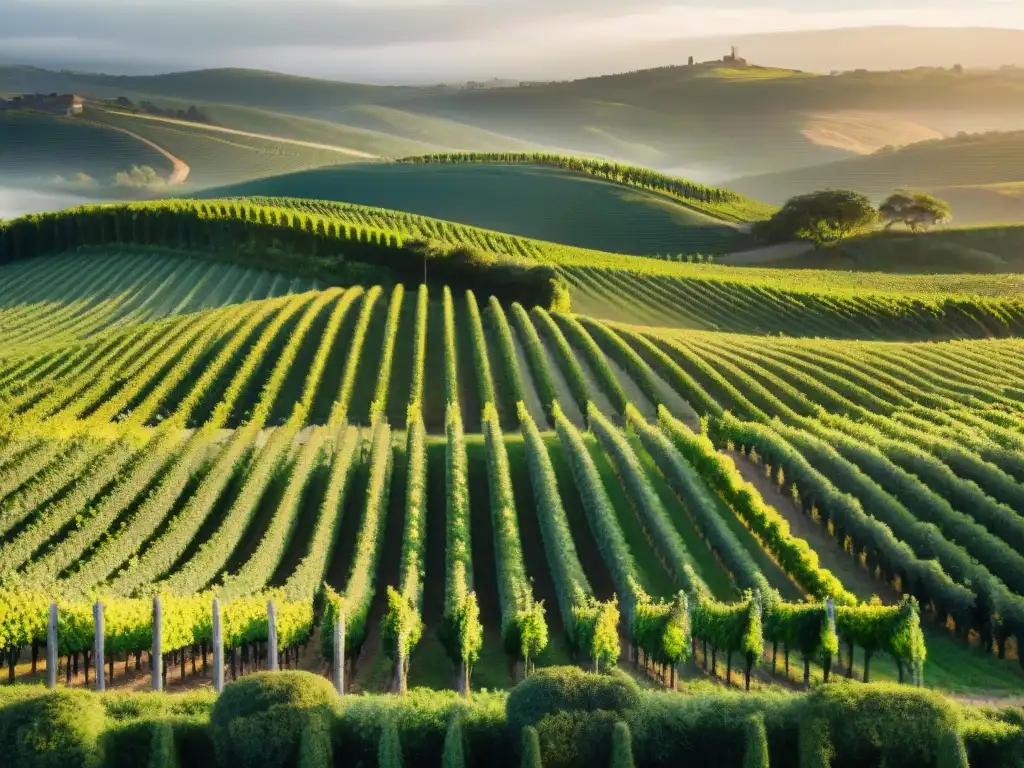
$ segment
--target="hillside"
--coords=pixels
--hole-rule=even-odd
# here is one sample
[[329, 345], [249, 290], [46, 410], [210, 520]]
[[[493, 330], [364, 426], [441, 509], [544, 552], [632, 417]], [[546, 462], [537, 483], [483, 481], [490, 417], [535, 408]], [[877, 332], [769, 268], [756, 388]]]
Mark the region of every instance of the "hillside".
[[1018, 274], [1024, 271], [1024, 226], [945, 227], [916, 234], [901, 231], [881, 231], [853, 238], [835, 246], [817, 250], [801, 248], [797, 254], [782, 254], [778, 258], [758, 262], [764, 267], [783, 267], [791, 269], [838, 270], [916, 274], [992, 274], [1003, 273]]
[[[165, 179], [170, 176], [172, 165], [160, 152], [134, 137], [102, 124], [75, 118], [59, 118], [31, 113], [1, 111], [0, 116], [0, 183], [17, 186], [62, 188], [84, 194], [110, 194], [117, 181], [117, 174], [127, 172], [134, 166], [150, 166]], [[122, 193], [132, 195], [132, 189], [122, 186]]]
[[212, 197], [239, 196], [297, 197], [341, 201], [404, 211], [530, 238], [574, 246], [641, 255], [676, 254], [717, 254], [740, 248], [746, 239], [738, 228], [659, 194], [560, 169], [540, 166], [475, 163], [462, 165], [434, 164], [382, 164], [342, 166], [265, 179], [205, 192]]
[[[224, 105], [310, 118], [441, 148], [484, 151], [541, 148], [604, 156], [710, 182], [756, 173], [774, 172], [839, 160], [890, 145], [899, 145], [967, 130], [1024, 127], [1024, 111], [1018, 109], [1024, 77], [1015, 70], [954, 72], [941, 70], [848, 73], [832, 77], [768, 68], [737, 68], [720, 64], [694, 67], [678, 66], [529, 87], [471, 91], [440, 87], [420, 88], [367, 86], [245, 70], [209, 70], [148, 77], [117, 77], [49, 72], [25, 68], [0, 68], [0, 91], [55, 90], [100, 98], [152, 99], [166, 104], [195, 103], [208, 110]], [[232, 128], [252, 131], [261, 118], [235, 112], [228, 119]]]
[[779, 204], [791, 196], [827, 187], [856, 189], [878, 200], [899, 188], [926, 190], [949, 200], [953, 206], [955, 221], [966, 224], [1024, 220], [1024, 210], [1017, 186], [1024, 175], [1024, 132], [992, 132], [923, 142], [899, 149], [882, 150], [870, 155], [787, 172], [734, 179], [729, 184], [744, 193]]

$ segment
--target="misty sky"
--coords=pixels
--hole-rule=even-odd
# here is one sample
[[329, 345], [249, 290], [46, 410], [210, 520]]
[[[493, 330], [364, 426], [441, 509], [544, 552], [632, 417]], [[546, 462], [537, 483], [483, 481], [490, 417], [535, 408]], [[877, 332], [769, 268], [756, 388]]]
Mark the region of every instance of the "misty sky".
[[0, 0], [0, 56], [5, 62], [149, 72], [224, 66], [256, 67], [300, 74], [380, 80], [415, 80], [498, 75], [519, 77], [544, 76], [552, 66], [599, 61], [601, 52], [637, 48], [654, 41], [777, 31], [875, 25], [984, 26], [1024, 29], [1024, 0], [648, 0]]

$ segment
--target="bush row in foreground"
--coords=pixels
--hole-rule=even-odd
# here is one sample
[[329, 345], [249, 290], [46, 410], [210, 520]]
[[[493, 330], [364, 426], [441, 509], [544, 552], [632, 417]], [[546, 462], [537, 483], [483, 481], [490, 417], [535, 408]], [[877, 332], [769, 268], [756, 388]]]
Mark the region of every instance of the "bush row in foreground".
[[605, 766], [752, 765], [789, 766], [830, 765], [836, 768], [886, 765], [916, 768], [951, 765], [1019, 766], [1024, 749], [1024, 713], [1019, 709], [995, 709], [960, 706], [936, 694], [904, 687], [827, 685], [806, 696], [774, 692], [742, 696], [700, 682], [686, 694], [642, 691], [623, 674], [591, 675], [574, 668], [546, 669], [530, 677], [509, 694], [477, 694], [469, 703], [452, 694], [415, 689], [407, 696], [357, 696], [338, 698], [325, 679], [302, 672], [262, 673], [229, 685], [219, 699], [205, 692], [182, 695], [96, 694], [79, 691], [48, 692], [32, 687], [12, 687], [0, 691], [0, 754], [9, 766], [217, 766], [275, 768], [326, 766], [518, 766]]

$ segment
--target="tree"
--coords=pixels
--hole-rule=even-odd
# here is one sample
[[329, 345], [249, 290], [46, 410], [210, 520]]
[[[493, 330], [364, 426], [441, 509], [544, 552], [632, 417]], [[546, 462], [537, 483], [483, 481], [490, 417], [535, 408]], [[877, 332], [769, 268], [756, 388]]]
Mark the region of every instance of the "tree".
[[818, 246], [839, 241], [863, 229], [877, 221], [878, 214], [868, 198], [858, 192], [831, 189], [798, 196], [791, 199], [767, 222], [759, 228], [761, 234], [774, 241], [800, 239], [812, 241]]
[[950, 221], [952, 217], [949, 204], [945, 201], [924, 192], [899, 191], [889, 196], [882, 204], [879, 211], [881, 219], [885, 222], [887, 229], [901, 222], [910, 230], [916, 232], [920, 228], [925, 228]]

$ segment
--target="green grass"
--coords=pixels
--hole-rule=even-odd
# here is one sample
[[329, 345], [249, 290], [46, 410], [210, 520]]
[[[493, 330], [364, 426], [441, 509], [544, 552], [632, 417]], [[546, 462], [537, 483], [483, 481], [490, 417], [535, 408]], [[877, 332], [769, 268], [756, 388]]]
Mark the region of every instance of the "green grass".
[[278, 141], [222, 133], [194, 125], [175, 124], [126, 115], [105, 112], [96, 114], [97, 119], [130, 130], [160, 146], [186, 163], [191, 169], [187, 183], [187, 189], [196, 189], [277, 175], [294, 171], [352, 161], [353, 157], [343, 152], [297, 145]]
[[[148, 165], [165, 176], [170, 170], [170, 163], [159, 153], [132, 137], [82, 118], [55, 117], [41, 114], [3, 111], [0, 116], [0, 178], [4, 181], [30, 180], [34, 186], [41, 184], [57, 184], [59, 176], [66, 180], [62, 187], [86, 194], [112, 186], [116, 173], [129, 170], [133, 165]], [[92, 182], [74, 180], [76, 174], [87, 174]]]
[[905, 188], [926, 190], [954, 197], [954, 218], [961, 223], [987, 223], [1000, 220], [1000, 207], [980, 193], [1007, 183], [1019, 182], [1024, 175], [1024, 131], [969, 135], [919, 142], [903, 148], [790, 171], [735, 179], [730, 184], [744, 193], [779, 204], [791, 196], [827, 187], [854, 189], [875, 198], [881, 198], [897, 189]]
[[794, 257], [780, 259], [770, 266], [800, 269], [825, 269], [861, 272], [954, 275], [967, 273], [988, 274], [1024, 272], [1024, 224], [982, 227], [950, 227], [914, 234], [898, 229], [877, 232], [851, 239], [836, 246], [806, 252]]
[[[300, 141], [340, 147], [382, 156], [398, 156], [418, 152], [430, 151], [438, 146], [413, 138], [401, 138], [388, 132], [383, 132], [355, 125], [252, 108], [218, 103], [200, 103], [200, 107], [216, 125], [238, 130]], [[187, 109], [193, 102], [176, 99], [158, 99], [155, 103], [162, 108]]]
[[481, 165], [422, 165], [361, 164], [319, 169], [259, 180], [210, 191], [211, 196], [234, 195], [323, 199], [393, 209], [530, 238], [590, 249], [649, 256], [661, 254], [722, 253], [743, 247], [745, 237], [734, 227], [660, 195], [553, 168], [531, 166]]

